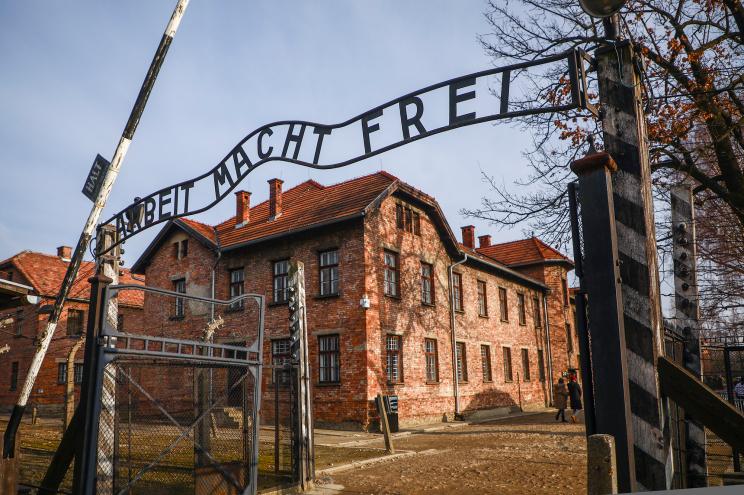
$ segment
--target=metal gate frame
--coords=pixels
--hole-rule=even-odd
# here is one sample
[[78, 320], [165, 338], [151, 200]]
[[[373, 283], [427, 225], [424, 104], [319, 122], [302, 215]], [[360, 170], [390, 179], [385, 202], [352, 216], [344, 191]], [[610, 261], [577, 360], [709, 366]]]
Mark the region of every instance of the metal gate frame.
[[[204, 364], [237, 365], [245, 368], [253, 375], [256, 385], [253, 392], [253, 409], [250, 416], [254, 426], [252, 434], [252, 455], [249, 472], [248, 484], [242, 495], [253, 495], [257, 493], [262, 372], [263, 364], [263, 349], [265, 322], [265, 296], [258, 294], [244, 294], [229, 300], [220, 300], [134, 284], [103, 286], [99, 310], [105, 312], [112, 298], [123, 290], [136, 290], [210, 304], [226, 306], [248, 299], [256, 300], [258, 307], [258, 335], [252, 344], [244, 347], [203, 341], [141, 335], [117, 331], [105, 317], [100, 318], [99, 334], [95, 341], [95, 360], [91, 367], [90, 384], [93, 388], [84, 427], [84, 447], [81, 480], [82, 493], [91, 494], [95, 492], [97, 474], [99, 425], [103, 392], [103, 379], [106, 366], [115, 361], [117, 357], [128, 356], [177, 360]], [[143, 343], [142, 349], [131, 347], [134, 342]], [[245, 359], [238, 358], [240, 352], [245, 353]], [[153, 345], [160, 349], [152, 350]], [[119, 341], [125, 341], [123, 347]], [[234, 357], [227, 357], [231, 352]], [[170, 350], [174, 345], [176, 350]]]

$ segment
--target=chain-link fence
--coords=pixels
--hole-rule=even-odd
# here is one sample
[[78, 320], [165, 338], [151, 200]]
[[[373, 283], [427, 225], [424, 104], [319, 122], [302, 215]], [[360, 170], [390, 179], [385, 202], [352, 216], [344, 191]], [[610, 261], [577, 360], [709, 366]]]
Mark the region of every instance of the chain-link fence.
[[[184, 293], [176, 286], [174, 292], [136, 287], [117, 288], [110, 293], [121, 301], [137, 299], [145, 302], [141, 318], [123, 318], [110, 310], [101, 332], [100, 354], [106, 363], [100, 370], [101, 380], [96, 401], [99, 406], [96, 474], [96, 493], [109, 494], [240, 494], [289, 484], [293, 481], [292, 460], [291, 393], [289, 386], [296, 370], [288, 365], [263, 366], [263, 310], [261, 297], [246, 296], [238, 302], [226, 303]], [[37, 423], [24, 429], [32, 434], [22, 438], [20, 482], [36, 494], [64, 430], [60, 407], [59, 413], [38, 419]], [[71, 467], [58, 493], [72, 493], [72, 471]]]

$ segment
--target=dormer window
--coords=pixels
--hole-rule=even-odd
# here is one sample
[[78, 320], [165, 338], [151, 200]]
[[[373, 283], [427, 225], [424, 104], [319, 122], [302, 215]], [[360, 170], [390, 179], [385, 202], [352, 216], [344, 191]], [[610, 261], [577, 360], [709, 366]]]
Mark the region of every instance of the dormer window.
[[184, 258], [188, 255], [188, 239], [183, 239], [174, 243], [174, 252], [176, 259], [180, 260]]

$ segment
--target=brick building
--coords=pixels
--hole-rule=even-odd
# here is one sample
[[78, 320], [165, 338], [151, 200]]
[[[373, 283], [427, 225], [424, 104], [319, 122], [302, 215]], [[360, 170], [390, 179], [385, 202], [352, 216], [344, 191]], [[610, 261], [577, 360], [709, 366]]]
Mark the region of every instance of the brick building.
[[[15, 402], [36, 348], [36, 339], [46, 324], [49, 314], [49, 305], [53, 305], [70, 260], [71, 247], [62, 246], [57, 249], [57, 256], [24, 250], [0, 263], [0, 278], [31, 288], [29, 293], [38, 297], [38, 304], [0, 310], [0, 321], [6, 322], [0, 330], [0, 348], [8, 345], [9, 351], [0, 355], [0, 410], [9, 411]], [[85, 331], [89, 310], [89, 279], [95, 272], [95, 263], [83, 262], [65, 305], [55, 333], [35, 384], [29, 403], [39, 407], [40, 412], [59, 413], [63, 412], [68, 355]], [[141, 318], [143, 302], [140, 293], [131, 292], [119, 299], [119, 323], [125, 327], [135, 324]], [[79, 349], [75, 355], [75, 380], [78, 385], [82, 379], [83, 350]], [[132, 278], [128, 270], [122, 269], [120, 283], [143, 283]]]
[[[474, 227], [462, 227], [462, 243], [456, 238], [435, 199], [387, 173], [381, 172], [326, 187], [311, 180], [283, 192], [281, 179], [269, 180], [269, 200], [251, 207], [249, 191], [236, 192], [236, 215], [213, 227], [188, 219], [178, 219], [165, 226], [131, 269], [147, 276], [148, 285], [204, 296], [212, 291], [221, 299], [244, 293], [265, 293], [267, 300], [265, 357], [276, 364], [288, 358], [288, 332], [286, 289], [288, 259], [297, 259], [305, 263], [308, 326], [315, 415], [317, 424], [347, 424], [368, 428], [376, 418], [372, 401], [378, 392], [398, 396], [401, 424], [452, 418], [456, 393], [462, 414], [485, 409], [542, 406], [549, 402], [550, 380], [578, 362], [566, 278], [573, 262], [535, 238], [504, 244], [491, 244], [489, 235], [480, 236], [476, 247]], [[163, 335], [201, 339], [204, 320], [192, 317], [189, 307], [160, 304], [148, 293], [144, 303], [144, 323], [147, 328], [159, 328]], [[239, 309], [220, 313], [226, 322], [242, 316]], [[232, 340], [218, 331], [214, 339], [220, 343]]]

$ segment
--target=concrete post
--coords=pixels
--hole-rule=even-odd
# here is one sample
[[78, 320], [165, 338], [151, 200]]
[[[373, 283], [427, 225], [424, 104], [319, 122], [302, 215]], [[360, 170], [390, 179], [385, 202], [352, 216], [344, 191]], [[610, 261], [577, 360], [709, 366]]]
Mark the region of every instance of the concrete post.
[[587, 439], [587, 495], [597, 495], [618, 494], [617, 471], [614, 439], [611, 435], [601, 434], [590, 435]]

